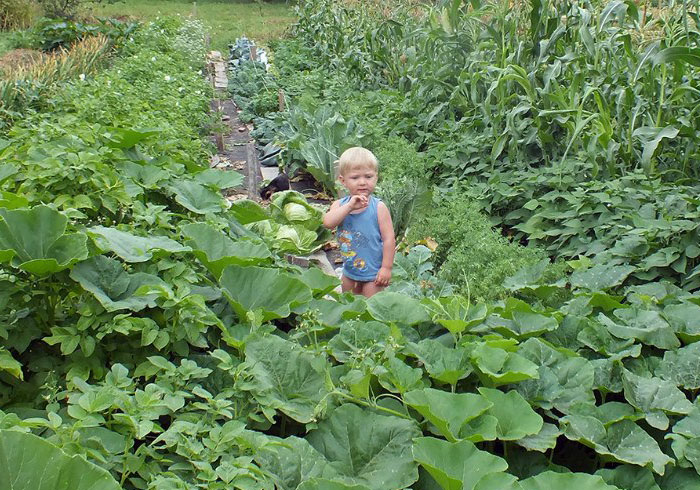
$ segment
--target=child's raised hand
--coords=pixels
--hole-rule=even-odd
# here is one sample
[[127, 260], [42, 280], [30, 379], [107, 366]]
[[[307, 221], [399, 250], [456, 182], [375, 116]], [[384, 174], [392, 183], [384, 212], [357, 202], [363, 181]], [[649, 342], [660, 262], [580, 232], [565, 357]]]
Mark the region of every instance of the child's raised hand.
[[348, 203], [350, 206], [351, 210], [358, 210], [363, 209], [368, 206], [369, 200], [367, 196], [359, 195], [353, 195], [350, 199]]

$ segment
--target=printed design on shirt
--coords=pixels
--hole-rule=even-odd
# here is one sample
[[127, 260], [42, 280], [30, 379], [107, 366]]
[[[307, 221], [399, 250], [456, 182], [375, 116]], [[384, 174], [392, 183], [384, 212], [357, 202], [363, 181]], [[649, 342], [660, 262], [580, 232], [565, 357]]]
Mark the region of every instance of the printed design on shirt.
[[350, 230], [342, 229], [338, 236], [339, 248], [341, 255], [345, 261], [346, 265], [350, 266], [359, 271], [363, 271], [367, 269], [365, 259], [357, 256], [357, 249], [367, 242], [366, 238], [359, 232], [354, 232]]

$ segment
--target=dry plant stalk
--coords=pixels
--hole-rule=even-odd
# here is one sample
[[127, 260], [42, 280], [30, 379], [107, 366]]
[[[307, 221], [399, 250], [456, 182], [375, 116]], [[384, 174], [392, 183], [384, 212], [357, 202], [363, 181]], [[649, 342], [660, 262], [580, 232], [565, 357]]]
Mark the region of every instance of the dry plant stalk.
[[112, 45], [108, 37], [101, 35], [88, 37], [72, 45], [70, 49], [62, 49], [54, 53], [46, 54], [37, 57], [34, 63], [27, 65], [18, 65], [5, 67], [3, 75], [6, 81], [35, 80], [44, 84], [62, 81], [82, 73], [91, 73], [96, 69], [99, 62]]

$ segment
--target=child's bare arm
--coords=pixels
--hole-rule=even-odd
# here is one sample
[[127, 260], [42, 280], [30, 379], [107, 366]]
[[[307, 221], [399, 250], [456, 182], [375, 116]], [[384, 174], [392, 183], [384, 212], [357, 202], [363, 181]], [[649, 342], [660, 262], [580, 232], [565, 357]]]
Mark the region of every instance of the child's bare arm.
[[329, 229], [335, 228], [342, 223], [345, 218], [351, 211], [361, 209], [367, 206], [368, 201], [366, 196], [362, 196], [356, 195], [357, 196], [352, 196], [348, 202], [342, 205], [337, 201], [333, 202], [328, 212], [323, 217], [323, 226]]
[[383, 243], [383, 249], [382, 264], [374, 283], [380, 286], [387, 286], [391, 279], [396, 243], [390, 212], [384, 203], [380, 202], [377, 209], [378, 217], [378, 224]]

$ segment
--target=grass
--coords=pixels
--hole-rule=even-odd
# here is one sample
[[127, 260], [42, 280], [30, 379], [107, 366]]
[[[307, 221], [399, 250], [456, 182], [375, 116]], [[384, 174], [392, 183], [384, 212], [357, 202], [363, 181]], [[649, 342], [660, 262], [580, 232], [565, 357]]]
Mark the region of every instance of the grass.
[[0, 56], [12, 49], [11, 37], [12, 35], [10, 32], [0, 31]]
[[228, 52], [228, 44], [243, 36], [255, 40], [258, 45], [265, 46], [270, 40], [281, 37], [289, 25], [295, 21], [291, 3], [279, 0], [262, 2], [234, 0], [223, 1], [209, 0], [201, 0], [196, 2], [181, 0], [127, 0], [111, 4], [99, 4], [90, 11], [96, 16], [119, 17], [129, 16], [144, 20], [152, 19], [158, 16], [179, 14], [184, 16], [193, 15], [207, 24], [211, 30], [211, 49], [220, 50], [225, 57]]

